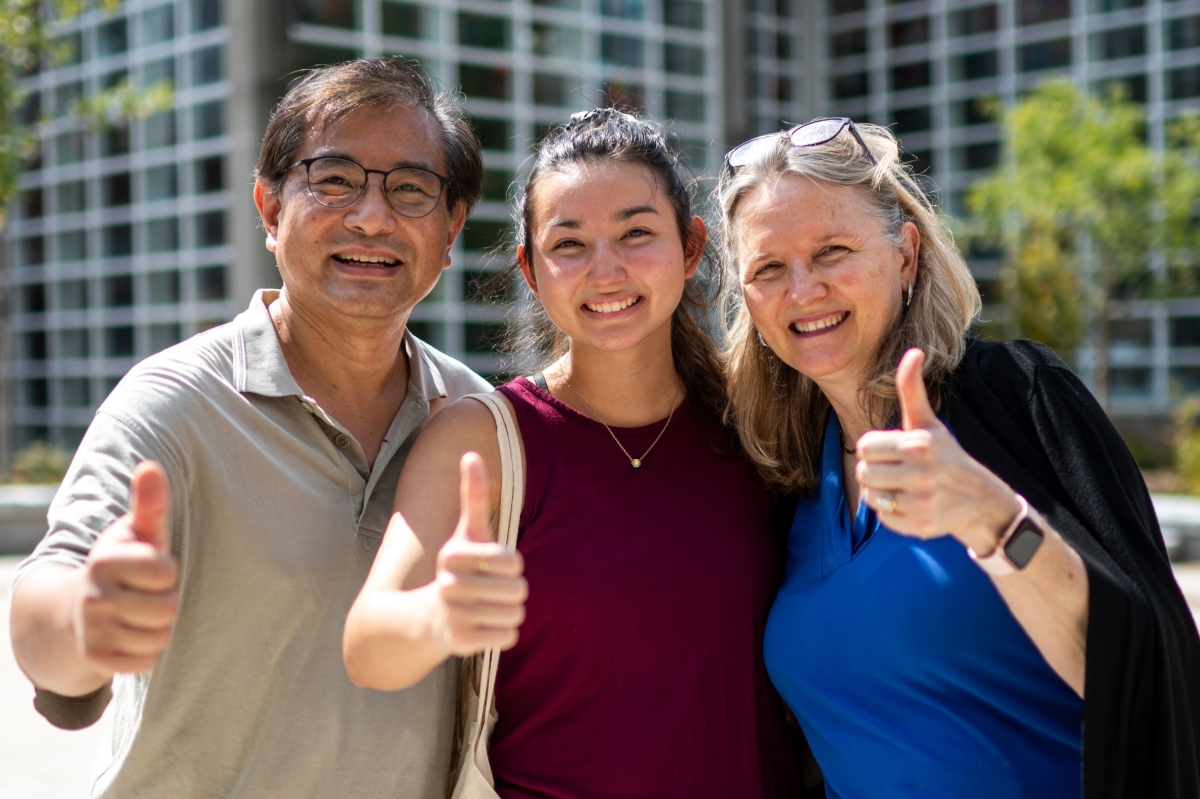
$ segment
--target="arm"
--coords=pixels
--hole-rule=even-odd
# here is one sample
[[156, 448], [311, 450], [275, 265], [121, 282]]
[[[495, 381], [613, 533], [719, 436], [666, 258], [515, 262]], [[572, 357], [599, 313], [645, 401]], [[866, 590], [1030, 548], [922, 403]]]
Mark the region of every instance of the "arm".
[[523, 619], [526, 588], [519, 554], [506, 552], [496, 541], [494, 523], [500, 495], [500, 456], [492, 415], [479, 402], [461, 399], [431, 419], [408, 457], [398, 483], [392, 518], [367, 580], [348, 615], [342, 651], [349, 676], [357, 686], [396, 691], [416, 684], [448, 657], [472, 655], [494, 645], [509, 648], [516, 642], [516, 630]]
[[[870, 431], [859, 440], [856, 474], [867, 499], [892, 530], [928, 539], [950, 533], [981, 556], [992, 554], [1000, 536], [1020, 510], [1015, 491], [963, 450], [930, 408], [921, 376], [924, 357], [919, 351], [908, 351], [896, 374], [903, 425], [902, 431]], [[991, 577], [998, 592], [1052, 669], [1082, 697], [1084, 693], [1089, 595], [1088, 576], [1080, 555], [1043, 519], [1039, 519], [1046, 536], [1027, 568], [1009, 575]], [[879, 498], [890, 492], [895, 502], [889, 512]]]

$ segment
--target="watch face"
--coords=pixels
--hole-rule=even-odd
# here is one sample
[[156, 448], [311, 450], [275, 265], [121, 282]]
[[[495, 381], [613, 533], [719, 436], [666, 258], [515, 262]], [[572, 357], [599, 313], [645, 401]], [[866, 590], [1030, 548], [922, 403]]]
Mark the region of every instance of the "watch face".
[[1018, 569], [1024, 569], [1028, 564], [1042, 543], [1044, 536], [1042, 532], [1032, 520], [1025, 518], [1011, 536], [1004, 549], [1005, 554], [1011, 563]]

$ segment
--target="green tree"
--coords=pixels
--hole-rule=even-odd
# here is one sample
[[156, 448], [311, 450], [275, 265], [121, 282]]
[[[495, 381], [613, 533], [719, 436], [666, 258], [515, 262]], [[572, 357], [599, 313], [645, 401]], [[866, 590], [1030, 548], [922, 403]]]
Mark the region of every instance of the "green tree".
[[[969, 201], [975, 217], [972, 232], [1000, 245], [1005, 255], [1001, 278], [1010, 334], [1038, 339], [1069, 356], [1089, 331], [1094, 349], [1094, 391], [1103, 405], [1107, 399], [1110, 324], [1121, 315], [1120, 300], [1142, 291], [1164, 291], [1164, 270], [1155, 268], [1155, 257], [1197, 250], [1200, 240], [1191, 219], [1200, 184], [1192, 159], [1182, 149], [1158, 153], [1145, 143], [1146, 123], [1141, 108], [1118, 94], [1100, 98], [1085, 94], [1066, 81], [1047, 82], [1002, 115], [1006, 155], [994, 173], [974, 186]], [[1179, 128], [1190, 146], [1200, 139], [1191, 122]]]

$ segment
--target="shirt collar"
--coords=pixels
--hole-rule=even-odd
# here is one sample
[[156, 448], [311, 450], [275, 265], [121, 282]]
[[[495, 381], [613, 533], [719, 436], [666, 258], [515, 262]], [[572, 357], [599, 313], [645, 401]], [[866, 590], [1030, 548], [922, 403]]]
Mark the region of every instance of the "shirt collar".
[[[233, 324], [235, 338], [234, 359], [234, 380], [238, 391], [270, 397], [305, 396], [289, 371], [268, 306], [278, 298], [280, 292], [275, 289], [260, 289], [253, 295], [248, 308], [234, 319]], [[417, 390], [417, 395], [429, 401], [447, 396], [443, 375], [422, 344], [406, 328], [402, 342], [410, 363], [410, 382]]]

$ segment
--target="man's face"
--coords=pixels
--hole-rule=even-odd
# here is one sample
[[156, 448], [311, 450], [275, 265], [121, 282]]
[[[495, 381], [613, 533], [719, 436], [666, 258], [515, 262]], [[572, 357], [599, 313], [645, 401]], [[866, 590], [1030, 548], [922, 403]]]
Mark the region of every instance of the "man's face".
[[[435, 208], [421, 219], [402, 216], [390, 206], [383, 193], [383, 175], [370, 174], [364, 194], [346, 208], [329, 208], [317, 202], [308, 189], [305, 166], [291, 168], [278, 196], [260, 180], [254, 194], [268, 235], [267, 247], [274, 252], [290, 304], [318, 313], [327, 312], [359, 318], [385, 318], [404, 315], [433, 288], [442, 270], [450, 264], [449, 250], [466, 217], [461, 206], [452, 213], [447, 207], [445, 188]], [[446, 176], [444, 149], [440, 128], [432, 116], [422, 109], [402, 107], [359, 109], [322, 129], [311, 129], [293, 161], [324, 156], [350, 158], [368, 169], [387, 171], [399, 167], [419, 167]]]

